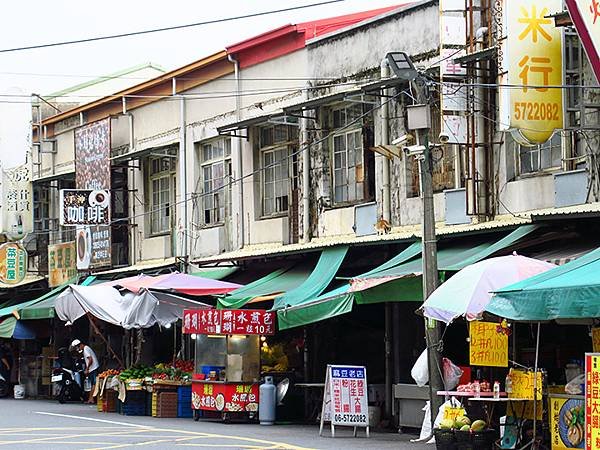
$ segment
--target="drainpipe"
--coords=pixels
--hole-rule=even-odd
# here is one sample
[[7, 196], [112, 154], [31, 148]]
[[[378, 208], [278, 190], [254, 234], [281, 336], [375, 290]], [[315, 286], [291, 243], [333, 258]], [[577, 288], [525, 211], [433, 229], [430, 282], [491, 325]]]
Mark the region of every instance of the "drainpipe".
[[[380, 156], [382, 164], [382, 189], [383, 193], [382, 197], [382, 215], [383, 219], [391, 223], [391, 204], [390, 181], [390, 168], [389, 159], [384, 156]], [[381, 145], [389, 145], [389, 103], [383, 99], [381, 107]], [[389, 77], [390, 69], [386, 58], [381, 60], [380, 69], [380, 74], [382, 79]], [[382, 94], [386, 95], [388, 90], [384, 89]]]
[[186, 140], [186, 105], [184, 95], [179, 95], [180, 113], [179, 149], [179, 169], [181, 198], [183, 226], [181, 227], [183, 234], [181, 243], [182, 243], [181, 256], [183, 256], [185, 260], [185, 271], [187, 273], [189, 256], [188, 251], [188, 207], [187, 202], [188, 198], [187, 183], [187, 163]]
[[[123, 109], [122, 114], [128, 117], [129, 133], [129, 152], [131, 153], [135, 150], [134, 135], [134, 118], [132, 113], [128, 112], [127, 108], [126, 99], [124, 96], [122, 100]], [[136, 250], [137, 228], [128, 226], [128, 233], [131, 232], [131, 239], [130, 239], [132, 247], [130, 252], [131, 258], [130, 264], [135, 265], [137, 259]], [[133, 221], [135, 221], [136, 215], [136, 207], [135, 203], [136, 199], [135, 194], [135, 170], [134, 168], [131, 178], [131, 192], [133, 192], [132, 196], [128, 193], [127, 195], [132, 199], [131, 203], [132, 207], [132, 215]], [[129, 180], [129, 169], [127, 175]]]
[[[302, 185], [303, 189], [303, 195], [302, 199], [303, 205], [303, 243], [309, 243], [311, 238], [310, 233], [310, 152], [308, 126], [309, 126], [309, 119], [305, 118], [301, 118], [301, 143], [304, 147], [302, 154], [303, 158], [303, 181]], [[308, 88], [304, 90], [303, 97], [304, 101], [308, 100]], [[303, 110], [303, 116], [307, 114], [307, 110]], [[307, 82], [307, 87], [311, 86], [311, 82]]]
[[[486, 199], [487, 195], [486, 183], [487, 167], [487, 156], [486, 152], [487, 144], [485, 141], [485, 121], [484, 117], [485, 97], [486, 93], [483, 87], [485, 72], [485, 62], [482, 60], [478, 62], [476, 83], [480, 86], [476, 91], [476, 103], [480, 113], [477, 116], [477, 131], [476, 135], [478, 144], [476, 155], [476, 175], [477, 213], [480, 218], [486, 216], [488, 212]], [[484, 37], [488, 32], [488, 27], [480, 27], [475, 31], [476, 44], [480, 50], [484, 48], [483, 41]]]
[[[244, 213], [243, 190], [243, 182], [242, 145], [241, 138], [236, 138], [234, 141], [235, 146], [236, 166], [236, 175], [238, 187], [238, 232], [238, 244], [239, 248], [243, 248], [244, 244]], [[228, 61], [234, 64], [234, 75], [236, 82], [236, 120], [241, 121], [241, 81], [239, 71], [239, 63], [232, 54], [228, 54]]]

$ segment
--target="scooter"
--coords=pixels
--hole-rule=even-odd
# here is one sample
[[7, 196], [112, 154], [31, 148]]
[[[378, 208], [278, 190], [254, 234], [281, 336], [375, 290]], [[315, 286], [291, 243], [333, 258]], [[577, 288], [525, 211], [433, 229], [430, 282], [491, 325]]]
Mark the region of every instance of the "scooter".
[[54, 368], [52, 372], [51, 382], [58, 384], [58, 393], [57, 398], [59, 403], [63, 404], [68, 401], [84, 401], [85, 397], [85, 393], [82, 384], [85, 377], [82, 360], [77, 358], [73, 358], [66, 347], [58, 350], [58, 367]]

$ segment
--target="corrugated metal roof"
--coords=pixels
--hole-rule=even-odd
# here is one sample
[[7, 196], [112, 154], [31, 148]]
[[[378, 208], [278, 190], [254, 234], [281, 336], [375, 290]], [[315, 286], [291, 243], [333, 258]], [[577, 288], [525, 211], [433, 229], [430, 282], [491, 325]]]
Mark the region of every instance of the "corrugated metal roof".
[[[316, 238], [306, 244], [301, 243], [285, 245], [278, 243], [270, 243], [251, 245], [246, 246], [242, 249], [218, 255], [194, 259], [193, 263], [202, 263], [233, 260], [280, 255], [317, 251], [328, 247], [340, 245], [357, 245], [385, 243], [408, 241], [420, 237], [421, 233], [421, 224], [393, 228], [390, 233], [383, 235], [373, 235], [357, 237], [353, 234], [349, 235], [340, 235], [323, 238]], [[499, 216], [493, 221], [461, 225], [446, 225], [442, 223], [436, 224], [436, 232], [438, 236], [445, 236], [513, 227], [532, 222], [529, 219], [507, 215]]]
[[94, 275], [99, 275], [120, 273], [129, 272], [140, 271], [157, 268], [164, 267], [176, 264], [176, 260], [175, 256], [170, 258], [158, 259], [147, 260], [141, 261], [134, 265], [113, 269], [98, 272], [94, 272]]
[[529, 211], [517, 214], [519, 216], [529, 217], [533, 218], [538, 217], [561, 216], [570, 215], [577, 215], [593, 213], [600, 213], [600, 202], [593, 203], [589, 203], [558, 208], [549, 208]]

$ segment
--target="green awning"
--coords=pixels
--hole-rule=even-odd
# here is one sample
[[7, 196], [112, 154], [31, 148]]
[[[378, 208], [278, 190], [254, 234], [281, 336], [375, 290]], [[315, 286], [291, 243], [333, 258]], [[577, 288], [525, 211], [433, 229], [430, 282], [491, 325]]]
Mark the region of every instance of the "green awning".
[[[374, 269], [353, 279], [353, 286], [343, 286], [335, 290], [304, 302], [296, 306], [278, 311], [279, 328], [284, 329], [309, 324], [352, 311], [353, 300], [358, 304], [368, 304], [388, 302], [422, 301], [422, 258], [414, 258], [421, 253], [421, 242], [415, 242], [395, 257]], [[457, 271], [469, 265], [486, 258], [518, 241], [539, 227], [535, 225], [523, 225], [496, 242], [487, 242], [476, 245], [461, 243], [438, 251], [438, 267], [440, 271]]]
[[314, 300], [310, 302], [293, 307], [282, 309], [277, 312], [278, 316], [278, 328], [282, 330], [317, 322], [350, 312], [352, 310], [354, 299], [353, 294], [348, 292], [348, 286], [344, 286], [329, 292], [327, 297]]
[[217, 280], [221, 280], [231, 275], [239, 270], [239, 267], [235, 266], [223, 267], [216, 266], [214, 267], [202, 267], [189, 274], [191, 275], [211, 279]]
[[273, 310], [277, 310], [286, 307], [295, 306], [314, 298], [320, 295], [329, 285], [335, 276], [345, 257], [348, 250], [348, 246], [340, 246], [324, 249], [315, 268], [307, 279], [298, 287], [276, 298], [273, 306]]
[[294, 289], [301, 285], [309, 276], [311, 271], [310, 267], [298, 265], [279, 269], [259, 279], [231, 292], [224, 297], [218, 299], [218, 308], [223, 309], [237, 309], [243, 306], [254, 298], [280, 294]]
[[[320, 321], [350, 312], [352, 308], [356, 293], [350, 291], [350, 284], [345, 284], [314, 299], [292, 307], [282, 309], [278, 311], [278, 325], [279, 329], [286, 329], [304, 325]], [[379, 271], [387, 270], [404, 262], [418, 255], [421, 251], [421, 242], [415, 242], [394, 257], [374, 269], [363, 274], [364, 276], [376, 273]]]
[[583, 319], [600, 318], [600, 249], [597, 249], [575, 260], [563, 265], [503, 288], [495, 293], [486, 309], [487, 312], [509, 319], [517, 321], [543, 321], [559, 319]]
[[5, 317], [4, 319], [0, 319], [0, 338], [10, 339], [13, 335], [17, 322], [16, 317]]
[[[18, 304], [16, 310], [20, 316], [20, 320], [50, 319], [55, 317], [54, 306], [57, 297], [68, 285], [74, 283], [66, 283], [55, 288], [51, 291], [36, 299], [29, 302], [30, 304], [23, 306]], [[80, 285], [87, 286], [92, 284], [96, 281], [96, 276], [87, 276]]]

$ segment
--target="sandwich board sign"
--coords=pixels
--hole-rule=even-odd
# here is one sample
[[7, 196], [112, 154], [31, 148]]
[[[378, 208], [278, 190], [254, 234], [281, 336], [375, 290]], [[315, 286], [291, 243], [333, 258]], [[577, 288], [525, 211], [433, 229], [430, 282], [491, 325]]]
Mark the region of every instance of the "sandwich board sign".
[[354, 434], [356, 438], [358, 426], [366, 428], [366, 434], [369, 438], [369, 423], [366, 368], [362, 366], [334, 365], [327, 365], [321, 416], [319, 433], [321, 437], [325, 421], [331, 423], [331, 435], [335, 438], [335, 426], [345, 426], [354, 428]]

